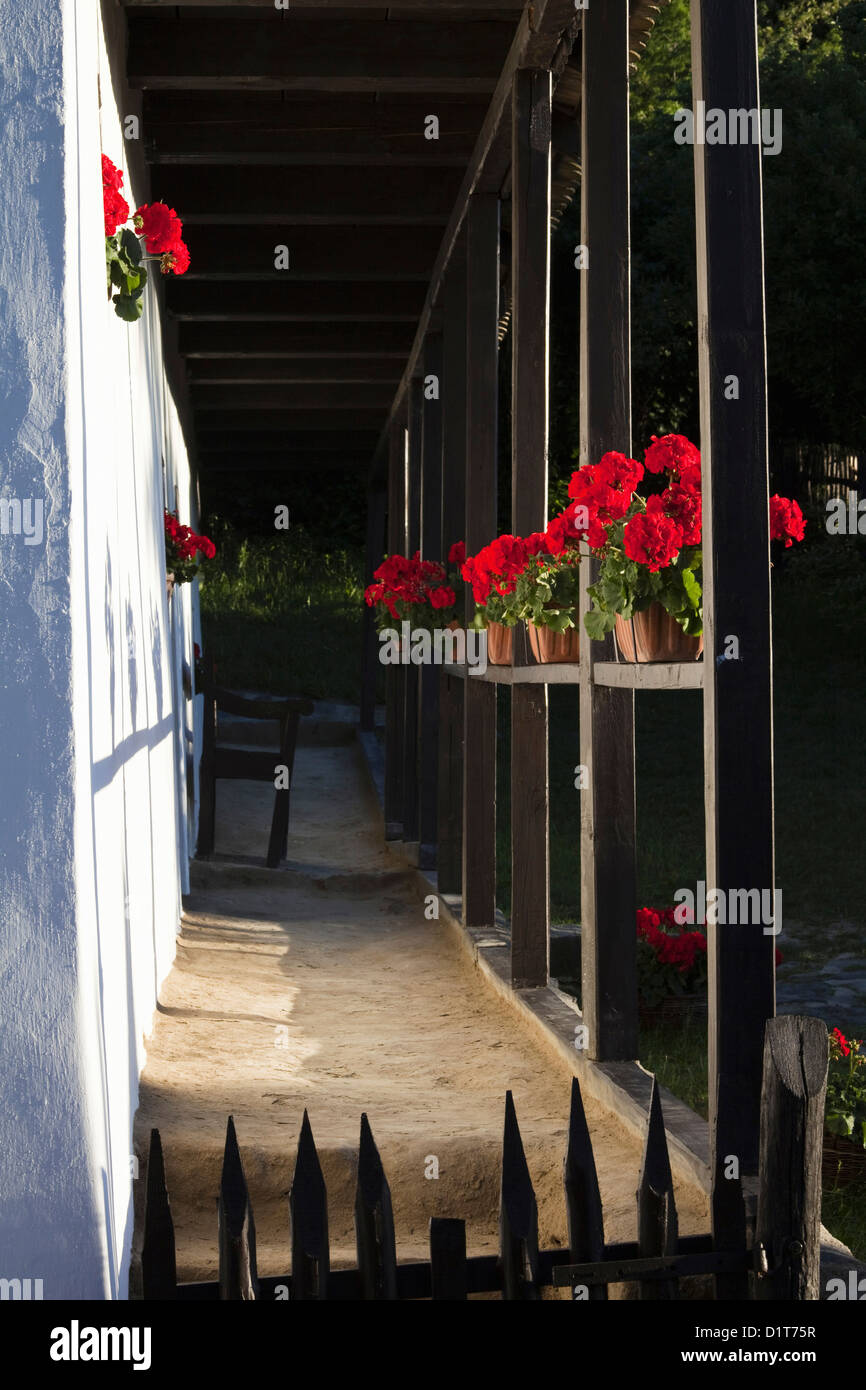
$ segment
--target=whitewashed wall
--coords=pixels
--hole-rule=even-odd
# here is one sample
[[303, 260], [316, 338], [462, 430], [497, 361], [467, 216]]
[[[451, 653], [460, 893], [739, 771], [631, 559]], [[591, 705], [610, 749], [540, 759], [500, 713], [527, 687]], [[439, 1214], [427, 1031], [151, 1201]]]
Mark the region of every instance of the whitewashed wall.
[[[0, 1277], [42, 1279], [45, 1298], [125, 1298], [132, 1215], [131, 1127], [157, 992], [171, 964], [194, 830], [187, 822], [186, 749], [192, 746], [192, 706], [182, 696], [180, 662], [192, 662], [195, 596], [187, 585], [166, 600], [162, 530], [164, 486], [172, 503], [177, 484], [183, 519], [189, 519], [190, 481], [183, 432], [163, 374], [159, 316], [150, 286], [143, 321], [130, 327], [117, 318], [106, 298], [100, 152], [127, 168], [97, 0], [62, 0], [61, 7], [6, 0], [0, 6], [0, 152], [3, 186], [0, 210], [0, 498], [45, 499], [45, 536], [38, 546], [13, 533], [0, 539], [0, 942]], [[128, 174], [124, 187], [131, 206], [151, 198]]]

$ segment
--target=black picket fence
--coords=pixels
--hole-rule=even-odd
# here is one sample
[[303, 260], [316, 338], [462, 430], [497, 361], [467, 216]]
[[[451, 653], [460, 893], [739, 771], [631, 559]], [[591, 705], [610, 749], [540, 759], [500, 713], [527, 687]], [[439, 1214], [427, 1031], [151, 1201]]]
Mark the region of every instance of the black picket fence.
[[635, 1283], [642, 1299], [677, 1299], [683, 1277], [713, 1276], [715, 1298], [818, 1298], [819, 1229], [820, 1119], [826, 1075], [826, 1030], [816, 1019], [784, 1018], [771, 1021], [767, 1028], [756, 1240], [749, 1246], [743, 1185], [737, 1176], [720, 1175], [713, 1198], [741, 1209], [743, 1240], [738, 1249], [716, 1250], [710, 1234], [680, 1237], [666, 1134], [658, 1086], [653, 1082], [637, 1196], [637, 1241], [606, 1244], [596, 1167], [578, 1082], [573, 1079], [564, 1182], [569, 1247], [539, 1250], [537, 1207], [511, 1092], [506, 1097], [501, 1173], [499, 1254], [467, 1257], [465, 1223], [459, 1219], [430, 1220], [430, 1261], [398, 1263], [390, 1189], [366, 1115], [362, 1114], [355, 1202], [356, 1268], [331, 1270], [326, 1189], [308, 1115], [304, 1113], [290, 1197], [291, 1275], [264, 1278], [257, 1275], [254, 1218], [233, 1122], [229, 1117], [218, 1201], [219, 1279], [210, 1283], [177, 1284], [174, 1234], [159, 1131], [152, 1130], [147, 1176], [142, 1257], [142, 1292], [144, 1299], [222, 1300], [464, 1300], [473, 1294], [498, 1293], [506, 1300], [537, 1300], [545, 1287], [571, 1288], [574, 1301], [606, 1300], [610, 1283]]

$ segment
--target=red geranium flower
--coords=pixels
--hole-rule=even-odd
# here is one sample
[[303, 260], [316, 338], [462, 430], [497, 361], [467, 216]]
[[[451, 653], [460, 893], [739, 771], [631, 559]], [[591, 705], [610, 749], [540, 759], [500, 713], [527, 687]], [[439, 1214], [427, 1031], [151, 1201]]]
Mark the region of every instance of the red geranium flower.
[[684, 435], [670, 434], [659, 438], [652, 435], [652, 442], [645, 454], [645, 467], [651, 473], [656, 474], [666, 471], [680, 481], [688, 481], [699, 486], [700, 480], [700, 451]]
[[102, 155], [102, 165], [105, 237], [114, 236], [118, 227], [129, 219], [129, 207], [119, 190], [123, 182], [123, 174], [106, 155]]
[[448, 554], [448, 560], [450, 564], [462, 566], [466, 559], [466, 553], [465, 544], [462, 540], [452, 545]]
[[142, 205], [134, 214], [135, 225], [145, 237], [147, 252], [152, 255], [162, 255], [169, 252], [173, 253], [181, 242], [182, 224], [175, 211], [163, 203], [158, 202], [150, 205]]
[[804, 538], [806, 523], [799, 504], [795, 501], [775, 495], [770, 498], [770, 535], [772, 540], [784, 540], [786, 549], [790, 547], [794, 541], [802, 541]]
[[[679, 526], [659, 509], [650, 510], [649, 505], [646, 514], [637, 514], [626, 524], [623, 535], [623, 547], [629, 559], [647, 566], [652, 573], [670, 565], [683, 545], [683, 534]], [[661, 500], [650, 498], [650, 502]]]

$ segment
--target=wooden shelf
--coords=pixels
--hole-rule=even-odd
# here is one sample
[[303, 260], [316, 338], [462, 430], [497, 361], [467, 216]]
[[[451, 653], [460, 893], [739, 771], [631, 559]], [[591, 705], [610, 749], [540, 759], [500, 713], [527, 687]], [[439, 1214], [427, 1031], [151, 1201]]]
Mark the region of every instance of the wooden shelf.
[[578, 684], [580, 677], [580, 667], [578, 663], [564, 663], [533, 666], [515, 667], [500, 665], [489, 665], [483, 674], [468, 674], [473, 669], [463, 665], [456, 665], [441, 668], [447, 673], [460, 678], [511, 685], [520, 684]]
[[622, 663], [610, 662], [596, 663], [593, 669], [594, 684], [607, 687], [639, 689], [700, 689], [703, 685], [704, 665], [702, 661], [680, 663]]
[[[607, 687], [633, 689], [700, 689], [703, 685], [703, 661], [683, 663], [623, 663], [609, 662], [597, 663], [592, 667], [594, 684]], [[449, 674], [461, 678], [510, 685], [549, 684], [579, 684], [581, 668], [579, 663], [552, 663], [533, 666], [516, 667], [489, 665], [483, 674], [469, 674], [471, 669], [464, 664], [441, 668]]]

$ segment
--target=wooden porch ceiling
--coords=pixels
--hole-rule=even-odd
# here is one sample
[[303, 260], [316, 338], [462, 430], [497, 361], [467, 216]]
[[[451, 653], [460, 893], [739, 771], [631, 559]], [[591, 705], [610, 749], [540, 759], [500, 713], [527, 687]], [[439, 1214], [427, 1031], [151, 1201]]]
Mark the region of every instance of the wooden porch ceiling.
[[[503, 97], [516, 67], [543, 63], [556, 71], [554, 206], [563, 207], [577, 178], [579, 78], [567, 61], [581, 20], [572, 0], [471, 0], [409, 0], [392, 7], [361, 0], [291, 0], [286, 11], [265, 0], [215, 4], [120, 0], [128, 18], [128, 82], [142, 93], [142, 132], [154, 199], [167, 201], [183, 218], [192, 264], [187, 276], [165, 282], [167, 311], [178, 322], [178, 347], [187, 364], [199, 467], [225, 469], [234, 450], [245, 468], [295, 470], [320, 457], [324, 465], [368, 469], [397, 393], [418, 368], [419, 344], [433, 319], [443, 273], [456, 242], [471, 188], [508, 194], [511, 131]], [[634, 0], [636, 37], [659, 5]], [[439, 139], [424, 138], [429, 116], [439, 120]], [[288, 248], [289, 269], [274, 268], [279, 246]]]

